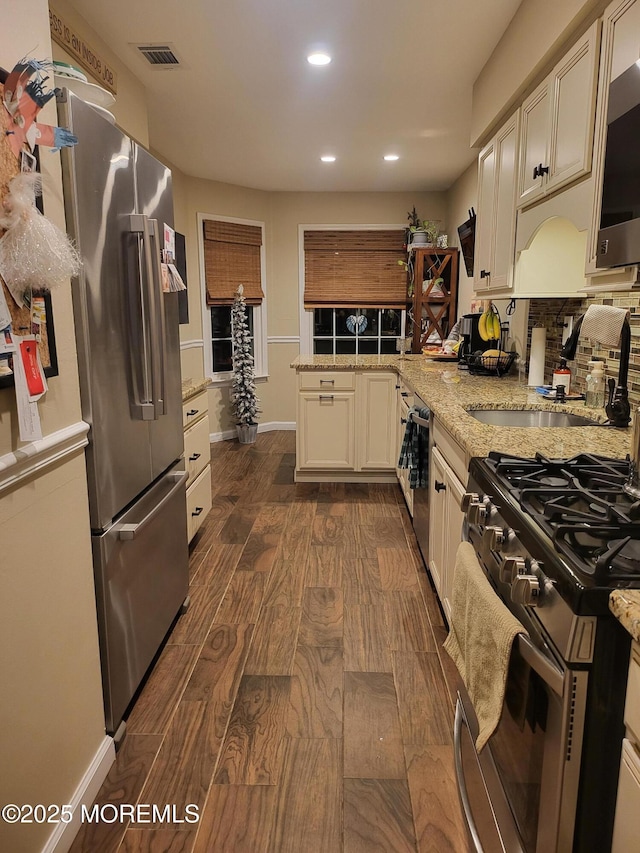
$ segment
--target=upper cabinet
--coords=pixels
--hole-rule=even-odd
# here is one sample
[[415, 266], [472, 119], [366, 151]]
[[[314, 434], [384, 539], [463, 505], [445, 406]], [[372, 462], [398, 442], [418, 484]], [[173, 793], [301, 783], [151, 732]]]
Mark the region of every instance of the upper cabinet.
[[508, 120], [490, 142], [480, 151], [478, 171], [478, 205], [474, 267], [474, 288], [476, 292], [508, 291], [512, 286], [516, 209], [515, 205], [518, 168], [519, 128], [519, 110]]
[[525, 207], [590, 172], [591, 162], [599, 50], [600, 21], [596, 21], [541, 84], [522, 104], [520, 160], [518, 183], [518, 207]]

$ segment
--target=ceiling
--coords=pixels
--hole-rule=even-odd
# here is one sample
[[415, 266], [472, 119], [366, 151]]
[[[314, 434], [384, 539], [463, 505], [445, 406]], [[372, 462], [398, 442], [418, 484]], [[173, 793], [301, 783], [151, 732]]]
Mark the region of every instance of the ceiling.
[[[294, 191], [434, 191], [447, 189], [472, 161], [476, 153], [469, 147], [472, 85], [518, 7], [520, 0], [349, 0], [111, 0], [71, 0], [76, 9], [147, 88], [151, 146], [189, 175], [265, 190]], [[170, 44], [182, 65], [170, 70], [152, 68], [133, 45], [140, 43]], [[323, 47], [334, 59], [327, 67], [312, 67], [305, 58], [313, 49]], [[335, 163], [321, 163], [320, 155], [335, 154]], [[383, 154], [399, 154], [398, 162], [384, 162]]]

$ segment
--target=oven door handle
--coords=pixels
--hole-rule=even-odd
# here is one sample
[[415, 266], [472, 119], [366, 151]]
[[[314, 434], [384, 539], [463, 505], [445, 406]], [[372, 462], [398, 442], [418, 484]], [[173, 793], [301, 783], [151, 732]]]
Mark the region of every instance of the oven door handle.
[[466, 823], [473, 842], [476, 853], [484, 853], [483, 849], [473, 816], [465, 781], [462, 758], [462, 727], [466, 722], [461, 698], [458, 693], [455, 711], [454, 730], [454, 753], [455, 769], [458, 786], [458, 791]]
[[562, 697], [564, 690], [564, 675], [561, 669], [557, 666], [534, 646], [529, 637], [523, 634], [517, 634], [518, 649], [521, 656], [543, 680], [558, 696]]

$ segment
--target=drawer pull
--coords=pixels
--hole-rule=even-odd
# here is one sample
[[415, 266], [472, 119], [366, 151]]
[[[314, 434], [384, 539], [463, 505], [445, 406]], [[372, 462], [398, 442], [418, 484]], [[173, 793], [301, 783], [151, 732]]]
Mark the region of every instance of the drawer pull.
[[409, 395], [409, 393], [405, 391], [403, 391], [402, 390], [401, 395], [403, 398], [407, 398]]
[[435, 491], [438, 492], [445, 490], [446, 490], [446, 484], [442, 482], [440, 482], [436, 480], [435, 483]]
[[405, 424], [407, 423], [407, 419], [405, 418], [401, 418], [400, 421], [401, 419], [401, 424]]
[[192, 516], [198, 516], [202, 513], [204, 508], [202, 507], [197, 507], [191, 512]]
[[194, 416], [199, 413], [199, 410], [197, 409], [193, 409], [189, 411], [186, 414], [187, 417], [191, 417]]
[[335, 384], [335, 380], [333, 379], [320, 379], [320, 384], [328, 384], [333, 385]]
[[332, 400], [334, 399], [334, 395], [321, 395], [323, 394], [319, 395], [319, 400]]
[[194, 453], [189, 457], [189, 461], [195, 461], [200, 458], [201, 454], [199, 453]]

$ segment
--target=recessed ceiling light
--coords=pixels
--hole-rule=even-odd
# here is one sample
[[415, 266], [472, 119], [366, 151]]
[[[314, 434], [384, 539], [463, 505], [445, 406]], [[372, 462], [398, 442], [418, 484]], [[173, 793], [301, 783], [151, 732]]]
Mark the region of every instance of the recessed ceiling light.
[[388, 154], [384, 156], [383, 160], [388, 161], [395, 161], [399, 160], [399, 156], [394, 154]]
[[311, 54], [307, 57], [307, 61], [312, 65], [321, 66], [329, 64], [331, 61], [331, 57], [325, 53], [318, 52]]
[[322, 162], [331, 163], [331, 162], [335, 162], [336, 158], [335, 156], [331, 155], [325, 155], [320, 158]]

